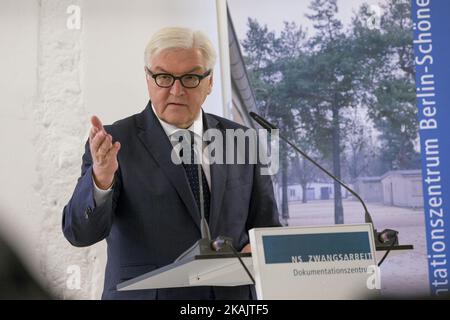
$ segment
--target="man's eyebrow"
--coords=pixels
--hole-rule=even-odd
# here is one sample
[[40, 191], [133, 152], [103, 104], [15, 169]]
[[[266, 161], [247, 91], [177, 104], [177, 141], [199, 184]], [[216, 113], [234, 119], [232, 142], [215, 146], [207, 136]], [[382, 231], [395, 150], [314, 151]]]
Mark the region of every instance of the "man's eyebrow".
[[[202, 66], [195, 66], [195, 67], [188, 71], [183, 73], [184, 74], [188, 74], [197, 71], [201, 72], [203, 68]], [[165, 70], [164, 68], [160, 67], [155, 67], [155, 72], [159, 72], [172, 74], [172, 73]]]

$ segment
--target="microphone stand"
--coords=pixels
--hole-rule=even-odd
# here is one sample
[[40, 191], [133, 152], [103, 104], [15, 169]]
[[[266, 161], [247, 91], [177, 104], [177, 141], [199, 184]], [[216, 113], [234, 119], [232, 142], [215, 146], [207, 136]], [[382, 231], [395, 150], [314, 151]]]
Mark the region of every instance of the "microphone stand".
[[[201, 238], [192, 246], [180, 255], [175, 261], [176, 262], [192, 258], [196, 256], [214, 255], [221, 254], [233, 254], [233, 251], [227, 246], [221, 246], [220, 249], [214, 247], [213, 244], [208, 223], [205, 218], [204, 209], [204, 194], [202, 180], [202, 170], [201, 165], [199, 162], [197, 165], [197, 169], [199, 185], [200, 212], [201, 218], [200, 222]], [[232, 242], [232, 238], [223, 237], [219, 237], [215, 240], [220, 239], [225, 240], [227, 244]], [[191, 133], [190, 138], [191, 147], [194, 143], [194, 137]], [[194, 152], [194, 148], [191, 148], [191, 152]], [[200, 159], [199, 156], [196, 158]]]
[[231, 254], [237, 258], [238, 258], [239, 262], [246, 272], [254, 285], [255, 281], [247, 267], [242, 260], [240, 254], [235, 249], [232, 244], [232, 239], [228, 237], [218, 236], [213, 242], [211, 239], [209, 227], [204, 214], [204, 197], [203, 193], [201, 165], [198, 163], [198, 177], [200, 182], [199, 187], [201, 222], [201, 232], [202, 238], [198, 240], [195, 244], [178, 257], [174, 262], [178, 262], [200, 256], [208, 256], [208, 257], [221, 255], [222, 256]]
[[[241, 255], [246, 256], [249, 254], [241, 254], [236, 251], [232, 244], [232, 239], [228, 237], [219, 236], [213, 241], [211, 238], [209, 226], [205, 218], [204, 209], [204, 196], [202, 178], [202, 171], [201, 164], [198, 162], [197, 167], [199, 186], [200, 213], [201, 217], [200, 225], [201, 233], [201, 238], [192, 246], [180, 255], [174, 262], [178, 262], [193, 259], [196, 257], [202, 256], [206, 258], [221, 256], [227, 256], [232, 255], [238, 259], [240, 264], [248, 275], [253, 284], [256, 282], [245, 264], [241, 259]], [[192, 133], [190, 137], [191, 147], [194, 143], [194, 137]], [[194, 148], [191, 148], [191, 152], [194, 152]], [[197, 159], [201, 159], [199, 154]]]
[[[394, 230], [388, 229], [383, 230], [382, 232], [378, 232], [374, 227], [373, 221], [365, 203], [360, 196], [343, 182], [332, 174], [309, 156], [286, 138], [279, 133], [279, 137], [289, 145], [296, 151], [316, 166], [330, 177], [337, 182], [359, 200], [362, 205], [364, 209], [365, 215], [365, 222], [371, 224], [373, 230], [376, 248], [378, 250], [382, 250], [386, 249], [386, 252], [384, 256], [380, 261], [379, 266], [383, 262], [391, 250], [396, 246], [398, 246], [398, 232]], [[278, 128], [274, 125], [254, 112], [249, 112], [250, 116], [259, 124], [265, 129], [270, 132], [270, 130], [278, 130]], [[412, 246], [408, 246], [408, 248], [412, 248]]]

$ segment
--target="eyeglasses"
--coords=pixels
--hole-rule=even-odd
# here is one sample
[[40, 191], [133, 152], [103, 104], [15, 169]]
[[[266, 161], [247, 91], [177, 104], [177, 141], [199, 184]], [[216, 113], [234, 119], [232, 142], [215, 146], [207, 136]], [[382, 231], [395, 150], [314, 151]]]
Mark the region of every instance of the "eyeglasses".
[[159, 73], [155, 74], [150, 71], [147, 67], [145, 67], [146, 71], [154, 80], [156, 84], [160, 87], [164, 88], [168, 88], [172, 86], [176, 80], [180, 80], [183, 87], [188, 88], [195, 88], [199, 85], [202, 80], [210, 75], [211, 70], [206, 71], [203, 75], [193, 74], [185, 74], [178, 77], [168, 73]]

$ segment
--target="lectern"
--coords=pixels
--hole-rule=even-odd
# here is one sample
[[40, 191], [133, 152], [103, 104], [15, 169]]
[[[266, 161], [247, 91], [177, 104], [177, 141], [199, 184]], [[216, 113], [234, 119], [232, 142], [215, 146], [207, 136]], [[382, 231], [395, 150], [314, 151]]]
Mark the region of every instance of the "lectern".
[[[251, 280], [235, 255], [231, 254], [221, 254], [219, 255], [201, 255], [190, 257], [184, 260], [176, 262], [166, 266], [121, 283], [117, 287], [118, 291], [127, 290], [133, 290], [152, 289], [182, 287], [197, 286], [235, 286], [251, 284]], [[245, 264], [250, 272], [253, 272], [253, 265], [252, 258], [250, 253], [239, 253], [240, 257]]]
[[[303, 227], [258, 228], [250, 230], [252, 253], [239, 253], [241, 259], [255, 279], [255, 286], [258, 299], [362, 299], [376, 297], [380, 292], [376, 284], [380, 275], [370, 270], [376, 270], [376, 264], [384, 252], [384, 248], [375, 248], [372, 224], [359, 224], [357, 225], [343, 225]], [[209, 254], [195, 255], [121, 283], [117, 287], [118, 291], [201, 286], [235, 286], [253, 284], [250, 278], [235, 254]], [[392, 252], [400, 252], [412, 249], [412, 246], [396, 246]]]

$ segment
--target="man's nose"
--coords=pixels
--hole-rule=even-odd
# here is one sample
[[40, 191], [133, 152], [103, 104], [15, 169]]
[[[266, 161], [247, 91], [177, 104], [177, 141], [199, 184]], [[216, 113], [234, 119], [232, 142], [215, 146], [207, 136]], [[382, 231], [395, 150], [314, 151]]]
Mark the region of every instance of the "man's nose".
[[176, 96], [181, 95], [184, 93], [184, 87], [182, 85], [180, 80], [178, 79], [177, 78], [171, 88], [170, 92], [171, 94]]

